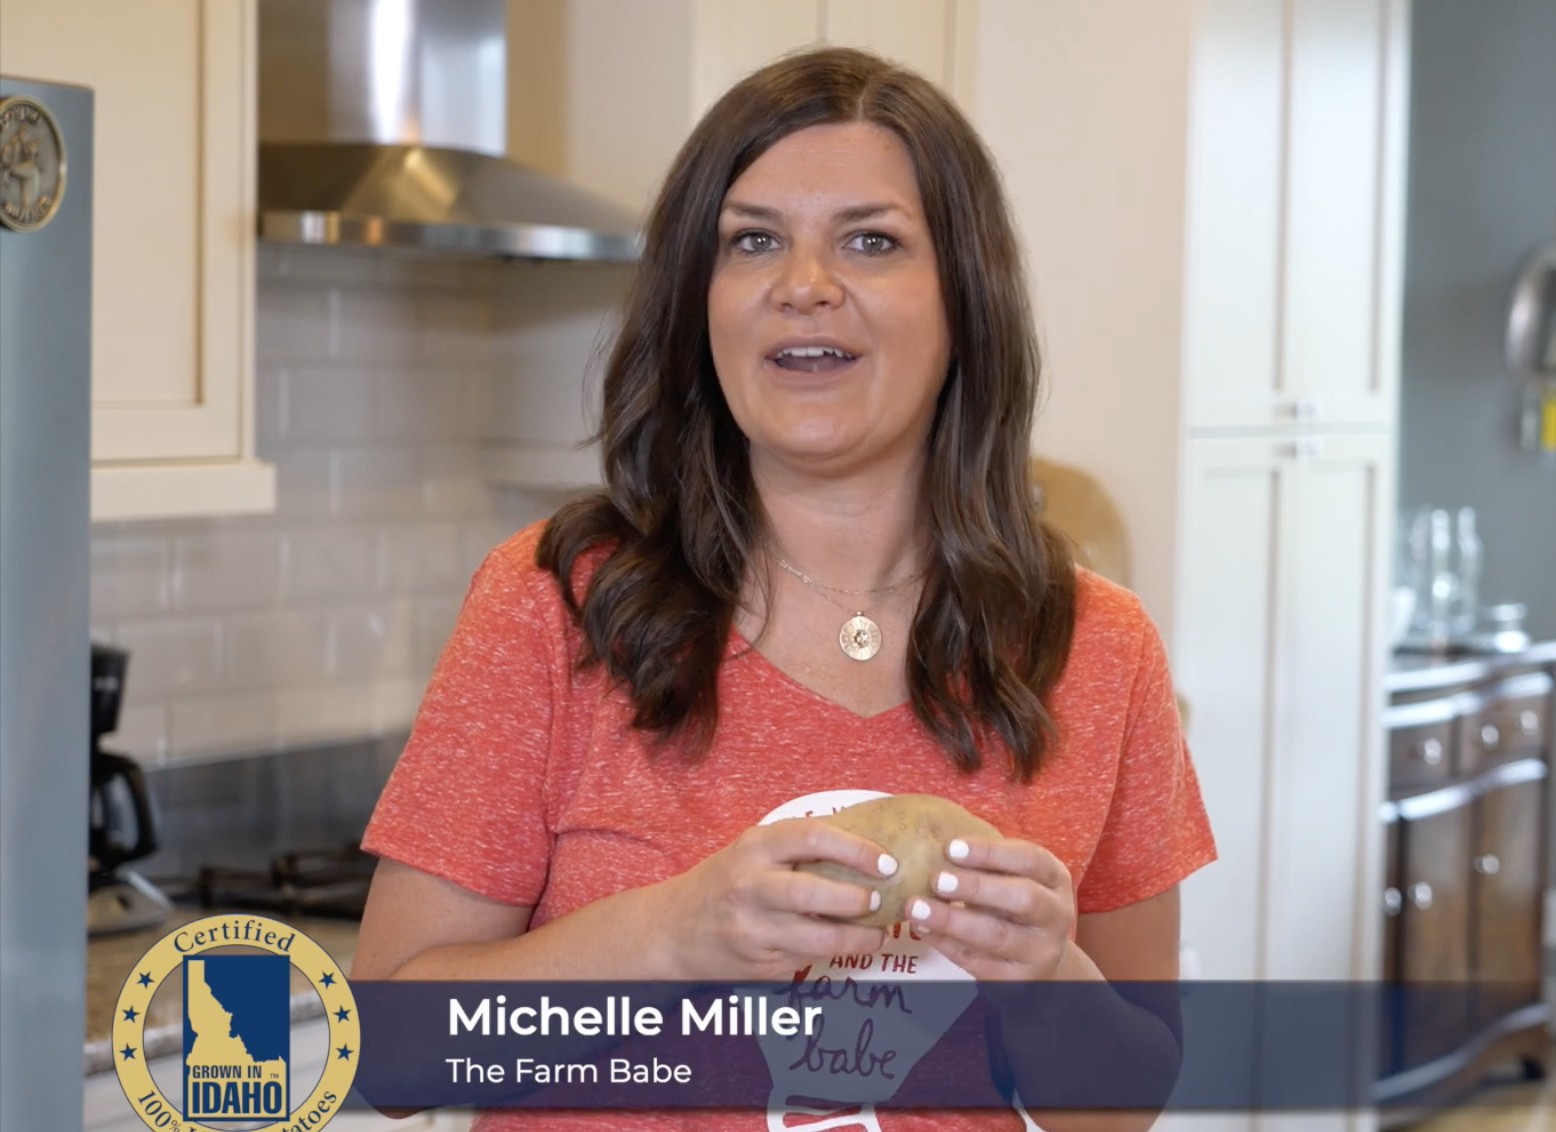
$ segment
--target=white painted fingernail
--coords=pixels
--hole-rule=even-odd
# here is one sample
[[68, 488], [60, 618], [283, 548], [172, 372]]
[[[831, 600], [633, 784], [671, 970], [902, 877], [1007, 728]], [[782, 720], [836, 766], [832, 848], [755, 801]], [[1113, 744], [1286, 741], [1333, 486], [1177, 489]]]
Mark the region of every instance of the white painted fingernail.
[[948, 855], [951, 859], [959, 861], [965, 859], [969, 853], [969, 846], [963, 839], [954, 839], [949, 843], [947, 851]]
[[898, 865], [895, 859], [888, 854], [882, 853], [878, 860], [878, 870], [884, 876], [891, 876], [897, 871]]
[[921, 899], [915, 899], [910, 907], [910, 914], [913, 919], [918, 920], [926, 920], [930, 914], [930, 907], [927, 902]]
[[869, 905], [870, 911], [876, 911], [880, 908], [882, 898], [879, 890], [871, 890]]
[[956, 891], [958, 884], [957, 878], [953, 875], [947, 872], [941, 872], [936, 879], [936, 890], [943, 894], [948, 894]]

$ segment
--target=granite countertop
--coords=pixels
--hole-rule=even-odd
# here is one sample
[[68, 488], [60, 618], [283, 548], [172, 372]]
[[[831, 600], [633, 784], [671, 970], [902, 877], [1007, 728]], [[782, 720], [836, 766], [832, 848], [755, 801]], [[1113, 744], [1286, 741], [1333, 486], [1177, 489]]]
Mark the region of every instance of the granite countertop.
[[1422, 654], [1396, 653], [1392, 658], [1384, 683], [1385, 690], [1391, 693], [1424, 691], [1487, 678], [1503, 669], [1556, 664], [1556, 640], [1533, 643], [1522, 652], [1507, 654], [1458, 654], [1445, 656]]
[[[166, 921], [153, 928], [90, 939], [87, 948], [85, 1073], [89, 1075], [113, 1069], [111, 1034], [114, 1010], [123, 984], [142, 955], [166, 933], [186, 923], [224, 911], [176, 908]], [[183, 1042], [181, 978], [174, 973], [154, 997], [147, 1013], [143, 1044], [146, 1058], [150, 1059], [178, 1052]], [[284, 917], [285, 922], [316, 941], [348, 973], [356, 948], [359, 923], [353, 920], [310, 917]], [[307, 980], [294, 968], [292, 974], [291, 1015], [294, 1021], [324, 1014], [322, 1002]]]

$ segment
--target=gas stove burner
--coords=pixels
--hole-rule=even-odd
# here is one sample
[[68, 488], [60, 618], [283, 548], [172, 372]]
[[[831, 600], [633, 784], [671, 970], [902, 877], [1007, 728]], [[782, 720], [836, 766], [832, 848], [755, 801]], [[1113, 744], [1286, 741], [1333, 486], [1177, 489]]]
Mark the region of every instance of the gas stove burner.
[[215, 865], [201, 868], [194, 887], [201, 907], [208, 909], [222, 907], [272, 911], [291, 916], [306, 915], [361, 918], [376, 859], [355, 845], [340, 849], [292, 851], [275, 856], [267, 868], [235, 868]]

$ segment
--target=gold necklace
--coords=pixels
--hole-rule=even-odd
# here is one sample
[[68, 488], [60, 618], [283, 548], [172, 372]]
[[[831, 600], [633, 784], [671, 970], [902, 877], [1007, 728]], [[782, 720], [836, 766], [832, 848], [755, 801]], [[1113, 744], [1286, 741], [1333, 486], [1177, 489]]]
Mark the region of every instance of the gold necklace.
[[909, 577], [889, 586], [861, 591], [848, 590], [827, 585], [816, 580], [789, 564], [775, 551], [770, 551], [777, 564], [836, 607], [851, 615], [840, 628], [838, 638], [839, 645], [844, 654], [856, 661], [868, 661], [880, 652], [883, 636], [879, 624], [862, 610], [855, 610], [837, 601], [824, 591], [831, 591], [852, 596], [887, 595], [908, 585], [925, 575], [922, 570]]

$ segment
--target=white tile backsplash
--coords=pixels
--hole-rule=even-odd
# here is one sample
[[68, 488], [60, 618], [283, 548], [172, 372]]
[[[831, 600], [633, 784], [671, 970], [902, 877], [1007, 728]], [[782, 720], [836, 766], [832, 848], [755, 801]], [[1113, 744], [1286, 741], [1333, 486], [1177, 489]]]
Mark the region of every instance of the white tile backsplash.
[[466, 443], [475, 437], [469, 410], [474, 387], [485, 383], [488, 374], [451, 366], [436, 366], [424, 371], [401, 369], [385, 370], [380, 376], [376, 390], [374, 434], [380, 442]]
[[461, 553], [461, 529], [456, 523], [433, 522], [384, 525], [379, 530], [379, 551], [380, 559], [379, 588], [386, 593], [407, 594], [441, 590], [446, 592], [467, 582], [469, 573]]
[[134, 654], [125, 682], [128, 703], [137, 705], [149, 699], [174, 693], [197, 692], [222, 688], [225, 679], [222, 652], [224, 622], [213, 618], [200, 619], [121, 622], [115, 629], [115, 643]]
[[335, 609], [330, 615], [330, 676], [340, 679], [403, 677], [412, 670], [414, 619], [413, 604], [407, 596], [372, 606]]
[[333, 514], [335, 493], [332, 483], [332, 464], [336, 456], [347, 455], [357, 456], [373, 450], [351, 450], [337, 453], [321, 449], [276, 451], [271, 456], [276, 468], [278, 501], [277, 513], [290, 521], [326, 518]]
[[330, 629], [328, 612], [321, 609], [281, 609], [258, 615], [252, 614], [231, 616], [225, 623], [224, 648], [226, 681], [230, 686], [242, 688], [266, 688], [294, 685], [316, 684], [328, 677], [330, 668], [328, 650]]
[[278, 736], [276, 694], [273, 690], [198, 697], [184, 697], [173, 700], [170, 705], [170, 753], [172, 758], [201, 757], [262, 751], [275, 748]]
[[374, 403], [378, 375], [370, 368], [355, 365], [341, 368], [302, 366], [282, 371], [284, 412], [280, 443], [292, 447], [329, 447], [369, 443], [373, 438]]
[[307, 603], [359, 597], [377, 582], [377, 531], [353, 524], [333, 525], [301, 528], [284, 534], [286, 550], [285, 595], [290, 602]]
[[91, 614], [94, 621], [110, 618], [135, 617], [163, 613], [170, 607], [172, 586], [171, 547], [167, 539], [128, 537], [105, 537], [93, 540], [91, 558]]
[[375, 730], [377, 686], [371, 682], [349, 682], [343, 681], [315, 687], [281, 689], [276, 696], [278, 743], [291, 746], [347, 740], [373, 734]]
[[384, 519], [414, 518], [424, 515], [424, 449], [407, 445], [390, 447], [342, 449], [330, 453], [331, 475], [331, 514]]
[[268, 288], [270, 293], [261, 296], [257, 310], [255, 331], [257, 360], [271, 365], [293, 361], [314, 361], [332, 356], [333, 294], [325, 287], [284, 286]]
[[332, 289], [338, 308], [334, 336], [335, 356], [342, 360], [396, 364], [420, 352], [416, 297], [414, 291], [404, 288], [350, 285]]
[[493, 492], [484, 476], [479, 449], [472, 445], [437, 445], [422, 449], [422, 495], [424, 508], [429, 515], [468, 517], [483, 517], [493, 512]]
[[91, 617], [94, 637], [131, 650], [122, 723], [107, 745], [150, 762], [208, 757], [393, 733], [408, 727], [481, 557], [491, 546], [552, 508], [554, 501], [494, 491], [482, 477], [479, 439], [489, 431], [494, 380], [509, 381], [515, 353], [506, 343], [511, 270], [484, 263], [403, 259], [359, 252], [263, 247], [259, 252], [255, 425], [259, 455], [277, 465], [279, 506], [273, 515], [236, 519], [94, 525]]
[[255, 606], [275, 606], [281, 594], [282, 541], [276, 531], [259, 524], [220, 526], [209, 523], [190, 523], [191, 533], [174, 537], [172, 587], [174, 609], [183, 612], [217, 612]]

